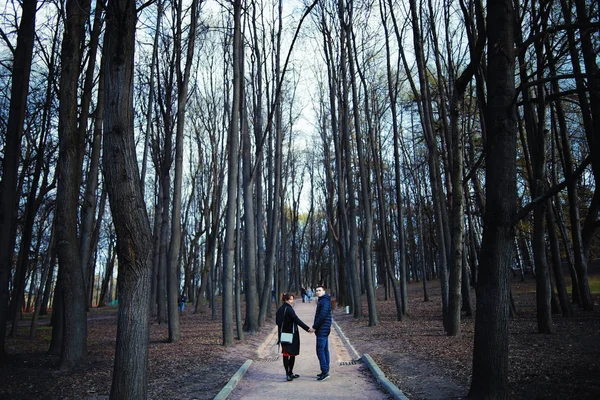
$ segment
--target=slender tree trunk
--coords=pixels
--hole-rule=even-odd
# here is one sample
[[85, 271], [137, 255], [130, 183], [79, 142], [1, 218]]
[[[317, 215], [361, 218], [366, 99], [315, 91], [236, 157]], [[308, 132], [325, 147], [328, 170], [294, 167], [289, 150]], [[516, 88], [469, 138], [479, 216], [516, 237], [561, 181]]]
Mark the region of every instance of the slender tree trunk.
[[32, 59], [35, 33], [35, 22], [37, 6], [37, 1], [31, 0], [22, 2], [23, 6], [12, 69], [10, 106], [2, 161], [2, 177], [0, 181], [0, 330], [0, 361], [5, 355], [5, 334], [7, 326], [9, 298], [9, 285], [16, 232], [14, 228], [16, 224], [17, 180], [21, 139], [23, 134]]
[[390, 286], [393, 290], [396, 309], [396, 316], [398, 321], [401, 321], [403, 317], [402, 300], [401, 292], [394, 271], [388, 237], [388, 230], [385, 212], [385, 205], [381, 166], [381, 162], [376, 155], [375, 145], [372, 149], [373, 155], [373, 159], [375, 166], [376, 188], [376, 192], [378, 204], [380, 223], [380, 232], [382, 246], [383, 260], [387, 274], [389, 284], [384, 285], [388, 291]]
[[429, 94], [428, 81], [423, 45], [423, 40], [420, 30], [419, 10], [417, 8], [416, 0], [409, 0], [413, 34], [413, 41], [419, 77], [420, 93], [415, 92], [419, 101], [419, 107], [422, 124], [428, 149], [428, 161], [432, 192], [432, 197], [435, 216], [435, 225], [438, 250], [437, 249], [438, 267], [442, 296], [442, 311], [444, 318], [444, 329], [448, 330], [449, 285], [448, 270], [448, 255], [447, 250], [449, 234], [446, 234], [447, 225], [444, 223], [447, 219], [445, 209], [445, 202], [440, 173], [439, 157], [433, 124], [432, 102]]
[[255, 213], [254, 192], [254, 184], [256, 180], [256, 175], [251, 175], [252, 168], [250, 134], [246, 122], [242, 130], [242, 173], [243, 177], [242, 182], [242, 192], [244, 204], [244, 244], [243, 248], [244, 256], [244, 266], [243, 271], [246, 306], [244, 329], [247, 333], [254, 334], [259, 329], [259, 308], [257, 278], [257, 251], [256, 238], [257, 230], [255, 225], [256, 219]]
[[[385, 35], [386, 59], [386, 69], [388, 88], [388, 94], [390, 98], [390, 105], [392, 120], [394, 155], [395, 196], [397, 212], [398, 241], [400, 261], [401, 283], [400, 290], [402, 298], [401, 300], [402, 314], [406, 315], [408, 312], [408, 305], [407, 284], [408, 276], [406, 268], [406, 240], [404, 230], [404, 222], [401, 177], [400, 140], [397, 107], [398, 92], [396, 88], [398, 79], [397, 75], [392, 78], [391, 54], [387, 24], [387, 18], [384, 14], [385, 11], [382, 9], [382, 18]], [[380, 6], [384, 8], [386, 4], [384, 1], [380, 1]]]
[[[148, 155], [150, 147], [150, 139], [152, 135], [153, 117], [155, 82], [155, 69], [158, 62], [158, 45], [159, 35], [162, 26], [163, 6], [162, 0], [157, 0], [156, 22], [153, 46], [149, 70], [148, 102], [146, 112], [146, 128], [144, 144], [144, 149], [142, 161], [141, 177], [142, 189], [142, 193], [145, 199], [146, 174]], [[155, 290], [153, 286], [152, 294], [155, 295]]]
[[548, 235], [551, 247], [552, 261], [553, 272], [562, 314], [565, 317], [571, 317], [573, 314], [572, 308], [570, 303], [562, 270], [562, 266], [559, 241], [556, 231], [556, 227], [552, 203], [549, 201], [546, 214], [548, 229]]
[[13, 296], [10, 311], [13, 322], [10, 337], [16, 337], [18, 325], [17, 322], [19, 320], [23, 306], [23, 302], [25, 291], [27, 270], [29, 269], [30, 248], [32, 243], [34, 226], [35, 219], [41, 204], [41, 199], [46, 189], [49, 171], [45, 168], [43, 180], [39, 189], [39, 199], [38, 196], [38, 186], [40, 186], [40, 180], [42, 173], [42, 168], [45, 163], [44, 158], [46, 142], [48, 131], [44, 129], [40, 136], [38, 145], [36, 151], [35, 169], [33, 175], [31, 184], [28, 190], [27, 201], [25, 209], [25, 220], [22, 227], [21, 240], [17, 260], [17, 267], [14, 275], [13, 290]]
[[472, 377], [469, 398], [481, 400], [508, 399], [508, 337], [509, 271], [513, 260], [514, 220], [516, 213], [516, 147], [517, 142], [514, 69], [515, 65], [514, 44], [515, 18], [512, 0], [488, 0], [487, 17], [488, 38], [487, 83], [488, 92], [486, 120], [487, 140], [485, 148], [486, 164], [486, 212], [484, 216], [484, 228], [480, 270], [476, 293], [477, 297]]
[[102, 281], [98, 303], [98, 307], [102, 307], [106, 305], [107, 301], [106, 300], [110, 282], [113, 278], [113, 272], [117, 253], [114, 244], [112, 236], [109, 244], [105, 275]]
[[[260, 297], [265, 285], [265, 259], [264, 244], [265, 240], [263, 227], [264, 219], [264, 212], [262, 179], [258, 178], [263, 176], [263, 152], [256, 148], [256, 171], [254, 180], [255, 190], [255, 220], [254, 224], [256, 231], [255, 235], [256, 249], [256, 282], [258, 299], [257, 300], [259, 309], [258, 322], [260, 327], [263, 322], [260, 317]], [[255, 84], [255, 98], [253, 118], [253, 122], [254, 136], [256, 143], [259, 143], [262, 135], [263, 127], [263, 120], [262, 116], [263, 110], [263, 71], [261, 64], [264, 62], [259, 41], [257, 18], [257, 9], [258, 3], [254, 1], [252, 11], [252, 27], [254, 35], [254, 45], [253, 49], [257, 62]]]
[[[463, 292], [462, 280], [466, 278], [462, 274], [464, 268], [463, 264], [465, 247], [464, 219], [465, 199], [463, 190], [464, 168], [464, 149], [463, 138], [459, 130], [460, 108], [464, 100], [464, 95], [468, 85], [479, 67], [485, 46], [485, 34], [482, 9], [477, 11], [477, 20], [479, 35], [476, 39], [470, 37], [472, 51], [470, 63], [456, 80], [453, 86], [450, 109], [450, 136], [452, 160], [451, 165], [452, 197], [451, 210], [451, 228], [449, 290], [449, 305], [447, 335], [452, 336], [460, 335], [460, 326]], [[477, 1], [476, 6], [481, 4]]]
[[[536, 198], [543, 195], [548, 190], [547, 177], [545, 167], [546, 137], [547, 131], [543, 128], [545, 121], [544, 88], [538, 88], [537, 96], [542, 100], [535, 111], [532, 105], [528, 85], [523, 85], [522, 91], [524, 111], [525, 126], [527, 134], [527, 144], [531, 161], [531, 173], [530, 177], [531, 193], [531, 198]], [[546, 204], [544, 203], [535, 208], [533, 212], [534, 228], [532, 243], [536, 276], [536, 296], [538, 329], [538, 333], [552, 333], [552, 320], [550, 304], [551, 298], [551, 290], [550, 277], [546, 255]], [[529, 73], [526, 69], [525, 52], [520, 52], [519, 59], [521, 82], [527, 82]], [[538, 55], [537, 72], [541, 76], [543, 69], [541, 62], [540, 45], [536, 45], [536, 53]], [[518, 34], [516, 43], [521, 45], [522, 39]]]
[[107, 7], [107, 22], [104, 40], [103, 59], [105, 74], [105, 102], [103, 168], [117, 239], [117, 250], [119, 266], [118, 287], [119, 303], [116, 350], [110, 399], [145, 399], [147, 392], [151, 275], [152, 269], [150, 248], [152, 235], [143, 197], [134, 141], [133, 82], [136, 15], [136, 4], [134, 0], [109, 0]]
[[63, 280], [62, 285], [65, 329], [60, 364], [62, 369], [71, 369], [83, 363], [87, 350], [87, 326], [85, 280], [80, 262], [79, 239], [77, 234], [79, 190], [81, 182], [81, 140], [77, 126], [77, 102], [78, 83], [82, 54], [82, 46], [85, 36], [84, 24], [89, 14], [90, 0], [68, 0], [66, 8], [67, 17], [61, 52], [61, 62], [59, 124], [59, 138], [58, 183], [56, 203], [56, 220], [57, 250], [59, 266], [63, 271]]
[[230, 346], [234, 344], [233, 329], [233, 267], [235, 255], [235, 246], [236, 214], [239, 146], [238, 142], [241, 98], [241, 87], [243, 80], [241, 74], [241, 54], [243, 50], [241, 38], [241, 11], [242, 5], [240, 0], [234, 0], [233, 4], [234, 22], [233, 51], [233, 94], [231, 112], [231, 118], [229, 122], [228, 139], [228, 157], [227, 204], [225, 222], [225, 233], [223, 257], [223, 290], [222, 329], [224, 346]]
[[[335, 57], [332, 46], [333, 39], [331, 31], [326, 21], [325, 9], [321, 12], [321, 27], [324, 53], [326, 57], [330, 114], [332, 141], [334, 148], [334, 162], [336, 173], [334, 174], [328, 163], [325, 168], [329, 185], [327, 191], [330, 195], [328, 203], [329, 227], [328, 235], [330, 244], [335, 243], [334, 252], [337, 257], [337, 281], [341, 283], [338, 288], [336, 298], [339, 306], [348, 304], [348, 294], [346, 288], [346, 270], [345, 266], [346, 250], [348, 245], [347, 230], [347, 217], [345, 200], [346, 196], [346, 188], [343, 178], [342, 149], [341, 151], [340, 129], [342, 116], [337, 114], [342, 111], [342, 105], [339, 106], [339, 111], [336, 103], [339, 83], [338, 69], [334, 61]], [[324, 148], [329, 146], [326, 140], [325, 128], [323, 129], [322, 136], [324, 143]], [[334, 187], [337, 187], [337, 210], [335, 206]], [[335, 174], [335, 180], [331, 177]], [[337, 219], [337, 226], [334, 224]]]
[[178, 309], [179, 283], [179, 261], [181, 242], [181, 208], [183, 164], [184, 129], [190, 72], [194, 54], [198, 14], [198, 8], [199, 0], [193, 0], [190, 11], [191, 15], [184, 70], [181, 72], [182, 34], [182, 17], [183, 13], [182, 2], [177, 2], [177, 16], [176, 59], [177, 83], [178, 88], [175, 157], [175, 165], [172, 212], [171, 219], [171, 237], [168, 255], [167, 273], [169, 330], [169, 342], [177, 342], [180, 337], [179, 314]]
[[343, 35], [340, 39], [341, 97], [340, 112], [340, 146], [344, 161], [342, 178], [345, 178], [346, 197], [339, 200], [346, 203], [345, 214], [341, 216], [345, 221], [343, 232], [345, 232], [343, 236], [347, 238], [347, 242], [344, 265], [349, 278], [348, 287], [350, 289], [351, 305], [354, 317], [358, 319], [362, 314], [360, 283], [358, 277], [357, 253], [358, 239], [353, 167], [352, 163], [353, 157], [350, 135], [350, 110], [349, 97], [350, 93], [349, 74], [351, 79], [352, 71], [348, 72], [346, 64], [352, 65], [349, 42], [346, 38], [350, 36], [350, 22], [344, 22], [349, 18], [351, 22], [352, 6], [350, 5], [347, 13], [344, 0], [338, 0], [338, 17], [342, 26]]
[[[365, 107], [364, 112], [366, 115], [368, 130], [366, 134], [367, 139], [363, 139], [363, 134], [360, 128], [361, 122], [361, 118], [358, 105], [359, 104], [356, 74], [357, 70], [366, 93], [367, 89], [364, 76], [358, 65], [355, 66], [355, 58], [353, 55], [356, 51], [355, 45], [352, 39], [353, 35], [352, 30], [352, 17], [350, 17], [350, 21], [346, 29], [346, 42], [349, 49], [349, 64], [351, 80], [352, 94], [352, 98], [355, 105], [353, 112], [354, 122], [359, 168], [362, 206], [359, 208], [363, 211], [364, 219], [362, 238], [361, 244], [363, 257], [362, 263], [364, 266], [364, 279], [367, 296], [369, 315], [369, 326], [374, 326], [378, 324], [377, 312], [375, 305], [376, 300], [375, 295], [375, 285], [373, 277], [372, 243], [373, 229], [373, 218], [372, 214], [369, 173], [366, 164], [366, 158], [368, 153], [364, 148], [363, 140], [367, 144], [369, 140], [373, 138], [374, 134], [371, 122], [372, 118], [367, 95], [365, 95]], [[362, 304], [360, 301], [355, 308], [354, 318], [362, 317]], [[370, 143], [373, 148], [375, 143]], [[349, 6], [352, 7], [352, 1]], [[354, 286], [358, 289], [357, 285]]]
[[[98, 183], [101, 130], [95, 130], [92, 141], [92, 152], [87, 172], [86, 187], [81, 206], [81, 223], [79, 239], [80, 262], [83, 270], [84, 278], [92, 277], [91, 281], [86, 278], [86, 309], [89, 309], [93, 282], [93, 271], [91, 271], [91, 254], [93, 254], [92, 237], [94, 229], [94, 224]], [[89, 110], [93, 93], [94, 80], [99, 38], [103, 22], [102, 14], [103, 8], [98, 2], [96, 6], [88, 53], [88, 62], [81, 100], [78, 131], [80, 152], [80, 157], [83, 158], [85, 147], [85, 139], [87, 135], [88, 121], [90, 114]], [[102, 89], [98, 90], [98, 105], [102, 104]]]
[[[567, 30], [570, 57], [575, 79], [581, 114], [590, 152], [592, 156], [592, 164], [596, 185], [596, 193], [598, 193], [600, 174], [600, 141], [598, 137], [600, 118], [600, 81], [598, 77], [598, 67], [596, 63], [591, 37], [592, 30], [585, 28], [580, 29], [580, 34], [576, 39], [574, 30]], [[598, 204], [596, 201], [595, 206], [590, 205], [588, 212], [588, 217], [582, 231], [582, 253], [578, 255], [577, 238], [573, 237], [573, 241], [575, 261], [575, 270], [577, 275], [578, 295], [582, 307], [586, 310], [593, 310], [593, 303], [589, 286], [587, 259], [586, 254], [588, 253], [591, 240], [587, 241], [585, 236], [591, 237], [596, 228], [596, 222], [598, 214]], [[589, 22], [584, 1], [575, 0], [577, 22], [586, 26]], [[572, 24], [572, 11], [568, 0], [561, 0], [561, 5], [566, 25]], [[583, 63], [586, 68], [586, 74], [589, 78], [588, 82], [583, 81], [581, 67], [581, 60], [577, 48], [580, 40], [583, 57]], [[589, 220], [595, 228], [589, 229], [590, 234], [586, 235], [586, 227]], [[570, 210], [571, 223], [574, 222], [574, 210]], [[590, 88], [588, 99], [587, 88]], [[576, 224], [571, 229], [575, 230]]]
[[40, 281], [40, 285], [36, 292], [34, 310], [31, 322], [29, 337], [32, 339], [36, 337], [37, 327], [37, 323], [42, 303], [44, 287], [52, 268], [51, 268], [53, 260], [53, 248], [55, 245], [54, 225], [52, 225], [48, 249], [43, 259], [42, 270]]
[[[274, 110], [270, 111], [274, 115], [275, 121], [275, 127], [273, 132], [271, 118], [267, 123], [267, 133], [274, 136], [274, 160], [269, 163], [269, 182], [273, 184], [269, 191], [272, 195], [268, 201], [269, 205], [267, 213], [267, 230], [268, 234], [266, 244], [265, 267], [265, 283], [262, 293], [259, 320], [264, 321], [267, 313], [268, 308], [271, 302], [272, 294], [271, 290], [274, 289], [276, 294], [280, 289], [277, 285], [277, 278], [275, 275], [275, 267], [277, 238], [280, 233], [279, 225], [280, 221], [279, 214], [280, 210], [282, 177], [282, 151], [281, 106], [279, 97], [276, 93], [275, 97]], [[279, 83], [281, 78], [280, 64], [282, 21], [282, 1], [278, 0], [278, 30], [276, 35], [274, 69], [274, 82]], [[272, 286], [274, 281], [275, 287]], [[275, 88], [276, 92], [279, 88]]]

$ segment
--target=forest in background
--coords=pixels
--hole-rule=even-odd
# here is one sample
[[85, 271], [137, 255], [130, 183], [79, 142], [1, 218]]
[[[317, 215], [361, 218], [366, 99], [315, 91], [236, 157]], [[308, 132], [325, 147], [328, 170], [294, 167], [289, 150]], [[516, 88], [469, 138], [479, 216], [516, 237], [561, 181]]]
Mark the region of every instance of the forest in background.
[[[70, 370], [85, 361], [88, 308], [118, 301], [119, 313], [112, 397], [145, 397], [149, 322], [159, 322], [169, 343], [180, 340], [178, 297], [185, 294], [197, 312], [208, 311], [222, 319], [223, 346], [261, 329], [271, 311], [272, 295], [323, 283], [358, 320], [366, 315], [369, 327], [379, 325], [374, 288], [382, 285], [394, 303], [398, 321], [409, 314], [406, 284], [413, 281], [440, 284], [443, 330], [450, 336], [461, 335], [461, 316], [476, 315], [471, 394], [472, 398], [506, 398], [508, 321], [512, 308], [509, 274], [535, 272], [537, 332], [553, 333], [553, 308], [568, 318], [575, 308], [594, 310], [587, 263], [598, 259], [600, 88], [598, 3], [587, 0], [552, 0], [533, 2], [458, 0], [266, 2], [152, 1], [5, 1], [0, 22], [0, 78], [2, 169], [0, 223], [0, 331], [15, 337], [21, 312], [32, 311], [31, 335], [35, 335], [37, 317], [52, 310], [52, 341], [48, 352], [60, 355], [59, 369]], [[217, 316], [215, 301], [220, 295], [223, 311]], [[0, 353], [5, 354], [5, 335], [0, 336]], [[476, 287], [477, 307], [471, 297], [470, 286]]]

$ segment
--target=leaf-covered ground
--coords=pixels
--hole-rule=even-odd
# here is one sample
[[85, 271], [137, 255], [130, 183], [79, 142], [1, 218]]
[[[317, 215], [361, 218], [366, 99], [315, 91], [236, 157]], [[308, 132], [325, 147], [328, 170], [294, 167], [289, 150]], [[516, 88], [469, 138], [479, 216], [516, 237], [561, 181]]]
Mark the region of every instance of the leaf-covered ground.
[[[409, 316], [397, 322], [394, 300], [378, 301], [379, 326], [368, 327], [368, 318], [354, 319], [340, 308], [334, 312], [335, 319], [358, 352], [369, 353], [386, 374], [411, 400], [460, 398], [468, 393], [471, 371], [474, 318], [463, 318], [461, 336], [446, 337], [441, 326], [441, 306], [438, 281], [428, 284], [430, 301], [424, 303], [422, 285], [417, 283], [409, 284]], [[598, 295], [594, 298], [596, 306], [594, 313], [584, 313], [576, 308], [576, 317], [569, 319], [554, 315], [555, 334], [538, 335], [535, 317], [535, 283], [531, 277], [523, 283], [514, 278], [513, 293], [519, 314], [510, 323], [509, 385], [512, 399], [600, 399], [600, 310]], [[89, 325], [88, 356], [86, 364], [76, 371], [62, 372], [57, 370], [58, 357], [47, 355], [51, 331], [47, 320], [42, 320], [36, 339], [29, 339], [29, 320], [22, 320], [17, 338], [7, 338], [8, 359], [0, 364], [0, 399], [107, 399], [110, 391], [116, 332], [116, 311], [113, 307], [89, 311]], [[222, 332], [220, 313], [212, 321], [210, 312], [195, 314], [189, 306], [181, 318], [182, 339], [176, 343], [167, 343], [167, 325], [152, 323], [149, 363], [149, 399], [213, 399], [246, 359], [256, 357], [256, 349], [271, 332], [272, 320], [258, 333], [236, 342], [235, 346], [226, 348], [220, 345]], [[377, 295], [384, 296], [381, 287]]]
[[[235, 346], [226, 348], [221, 345], [222, 330], [220, 309], [215, 320], [211, 320], [211, 312], [194, 314], [192, 307], [187, 307], [180, 319], [181, 327], [181, 340], [176, 343], [167, 343], [168, 333], [167, 324], [152, 323], [149, 353], [149, 376], [148, 399], [213, 399], [246, 360], [255, 357], [256, 349], [270, 332], [271, 324], [260, 332], [241, 341], [237, 340]], [[35, 340], [29, 339], [29, 321], [20, 321], [20, 335], [16, 338], [7, 338], [7, 348], [10, 355], [8, 360], [0, 364], [0, 399], [107, 399], [110, 391], [116, 336], [116, 308], [91, 309], [88, 320], [88, 355], [86, 364], [76, 371], [64, 372], [57, 371], [58, 357], [47, 355], [51, 331], [47, 320], [41, 322], [46, 325], [41, 327]]]
[[[415, 283], [408, 285], [409, 301], [409, 315], [398, 322], [394, 300], [378, 301], [379, 326], [368, 327], [368, 318], [356, 319], [337, 310], [335, 318], [359, 353], [368, 353], [388, 376], [411, 400], [459, 398], [468, 395], [472, 366], [474, 319], [463, 316], [460, 336], [448, 337], [442, 329], [440, 288], [437, 282], [428, 282], [429, 302], [424, 302], [423, 285]], [[523, 283], [517, 278], [512, 278], [512, 289], [518, 315], [509, 322], [509, 383], [510, 399], [578, 399], [600, 399], [600, 296], [594, 295], [595, 312], [583, 312], [574, 305], [575, 317], [568, 319], [553, 314], [554, 334], [548, 335], [538, 334], [535, 310], [535, 279], [529, 275]], [[475, 294], [473, 290], [472, 297], [475, 305]], [[380, 289], [377, 296], [384, 296]], [[362, 304], [366, 315], [366, 304]]]

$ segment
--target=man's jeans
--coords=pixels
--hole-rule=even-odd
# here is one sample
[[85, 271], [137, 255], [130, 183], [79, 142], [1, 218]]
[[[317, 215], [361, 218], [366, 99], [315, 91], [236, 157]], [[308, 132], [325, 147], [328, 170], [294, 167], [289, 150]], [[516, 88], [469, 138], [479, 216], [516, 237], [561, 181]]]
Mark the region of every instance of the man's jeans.
[[317, 356], [319, 360], [321, 371], [323, 373], [328, 373], [330, 368], [330, 354], [328, 346], [328, 336], [316, 336], [316, 350]]

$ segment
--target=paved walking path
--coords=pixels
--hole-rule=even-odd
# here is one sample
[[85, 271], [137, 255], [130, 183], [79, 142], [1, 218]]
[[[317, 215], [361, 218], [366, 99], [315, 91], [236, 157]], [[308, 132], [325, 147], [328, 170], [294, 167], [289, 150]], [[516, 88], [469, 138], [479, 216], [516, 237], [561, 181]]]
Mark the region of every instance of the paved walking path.
[[[317, 381], [316, 375], [321, 372], [315, 350], [316, 344], [315, 336], [300, 329], [300, 353], [296, 358], [294, 370], [301, 377], [287, 382], [280, 351], [277, 345], [277, 327], [274, 327], [270, 335], [257, 350], [258, 358], [242, 367], [248, 371], [240, 373], [241, 378], [233, 390], [222, 395], [221, 398], [234, 399], [283, 399], [306, 398], [331, 399], [389, 399], [394, 397], [381, 389], [366, 363], [355, 361], [357, 357], [350, 344], [333, 329], [329, 337], [330, 362], [330, 378], [325, 381]], [[309, 326], [312, 326], [317, 301], [303, 303], [297, 299], [294, 308], [299, 318]]]

